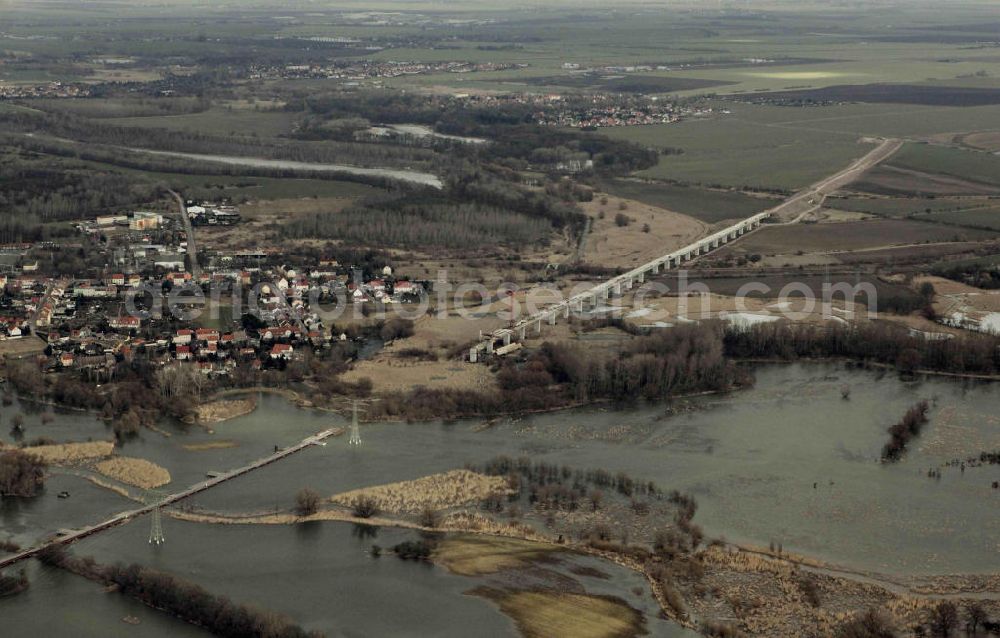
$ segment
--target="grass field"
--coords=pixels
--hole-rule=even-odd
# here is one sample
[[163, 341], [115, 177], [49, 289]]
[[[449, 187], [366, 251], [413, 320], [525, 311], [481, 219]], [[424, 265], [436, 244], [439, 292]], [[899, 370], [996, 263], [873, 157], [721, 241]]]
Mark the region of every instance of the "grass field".
[[907, 144], [890, 160], [888, 165], [935, 174], [942, 174], [992, 185], [1000, 185], [1000, 156], [984, 152], [959, 149], [927, 144]]
[[1000, 105], [969, 107], [931, 106], [894, 104], [844, 104], [816, 107], [798, 107], [749, 104], [727, 101], [717, 101], [716, 106], [732, 110], [730, 118], [768, 128], [794, 130], [850, 136], [887, 136], [920, 138], [948, 133], [997, 130], [1000, 120]]
[[773, 128], [727, 116], [717, 118], [685, 121], [673, 124], [606, 129], [601, 132], [608, 136], [660, 148], [671, 147], [683, 149], [683, 154], [662, 156], [656, 167], [637, 173], [641, 177], [721, 186], [797, 190], [836, 172], [871, 149], [870, 145], [859, 143], [855, 137], [819, 132]]
[[931, 212], [940, 212], [964, 210], [988, 206], [991, 200], [979, 198], [940, 198], [918, 197], [880, 198], [848, 197], [846, 198], [827, 198], [825, 205], [839, 210], [864, 212], [880, 216], [893, 217], [903, 217], [914, 214], [925, 214]]
[[664, 208], [690, 216], [710, 224], [729, 219], [744, 218], [771, 207], [778, 202], [774, 199], [749, 196], [739, 192], [715, 190], [658, 182], [619, 179], [607, 181], [601, 184], [602, 190], [616, 196], [639, 201], [650, 205]]
[[925, 219], [939, 223], [966, 227], [991, 229], [1000, 231], [1000, 203], [996, 206], [960, 211], [945, 211], [919, 215], [916, 219]]
[[453, 535], [445, 538], [437, 547], [434, 554], [434, 561], [443, 565], [451, 572], [467, 576], [476, 576], [495, 573], [504, 570], [529, 567], [536, 562], [550, 560], [560, 551], [552, 547], [534, 542], [512, 538], [471, 535]]
[[522, 635], [528, 638], [626, 638], [645, 634], [643, 628], [644, 620], [641, 614], [621, 600], [607, 597], [556, 591], [500, 590], [480, 586], [472, 592], [497, 603], [502, 611], [514, 619]]
[[742, 240], [730, 249], [746, 253], [774, 254], [802, 252], [847, 251], [911, 244], [989, 239], [998, 236], [994, 232], [974, 229], [954, 228], [908, 220], [874, 219], [869, 221], [823, 224], [800, 224], [788, 226], [765, 228]]

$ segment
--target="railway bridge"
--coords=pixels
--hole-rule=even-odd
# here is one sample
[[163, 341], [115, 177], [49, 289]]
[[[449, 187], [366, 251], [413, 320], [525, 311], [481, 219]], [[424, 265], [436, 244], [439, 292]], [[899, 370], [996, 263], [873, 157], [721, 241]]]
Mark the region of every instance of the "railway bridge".
[[484, 354], [491, 355], [499, 348], [524, 339], [529, 329], [540, 332], [544, 321], [554, 325], [560, 317], [567, 318], [571, 312], [582, 312], [588, 305], [594, 308], [614, 294], [618, 295], [645, 281], [645, 277], [671, 269], [733, 241], [756, 229], [769, 217], [794, 217], [789, 223], [796, 223], [807, 214], [821, 206], [826, 196], [856, 179], [865, 172], [891, 156], [902, 146], [902, 140], [888, 138], [879, 140], [864, 140], [868, 142], [878, 142], [875, 148], [843, 169], [800, 191], [776, 207], [752, 216], [669, 254], [663, 256], [522, 319], [510, 327], [494, 331], [470, 348], [469, 360], [476, 363]]
[[758, 228], [773, 213], [766, 211], [750, 217], [701, 239], [674, 252], [664, 255], [531, 315], [521, 319], [512, 326], [494, 331], [470, 348], [469, 357], [470, 362], [477, 362], [481, 356], [493, 354], [497, 348], [509, 345], [514, 342], [524, 340], [529, 330], [541, 331], [543, 323], [554, 324], [561, 318], [568, 318], [572, 312], [581, 312], [587, 308], [597, 307], [613, 295], [618, 296], [634, 287], [645, 282], [646, 277], [675, 268], [702, 255], [719, 248]]

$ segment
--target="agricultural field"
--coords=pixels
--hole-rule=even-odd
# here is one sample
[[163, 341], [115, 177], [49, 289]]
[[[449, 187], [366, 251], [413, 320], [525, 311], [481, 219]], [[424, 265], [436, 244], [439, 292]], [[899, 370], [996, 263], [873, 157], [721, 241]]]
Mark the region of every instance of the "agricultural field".
[[830, 175], [871, 150], [871, 146], [853, 137], [819, 131], [792, 130], [758, 124], [723, 115], [716, 117], [670, 124], [610, 129], [604, 133], [611, 137], [662, 148], [680, 148], [681, 154], [662, 155], [655, 167], [636, 173], [638, 177], [661, 179], [712, 186], [753, 189], [796, 190]]
[[[8, 282], [0, 296], [0, 376], [5, 384], [0, 445], [0, 618], [17, 633], [41, 636], [115, 635], [140, 622], [142, 636], [219, 635], [635, 638], [959, 635], [966, 621], [1000, 620], [995, 509], [1000, 320], [1000, 4], [995, 0], [831, 2], [827, 0], [555, 0], [509, 4], [483, 0], [155, 0], [0, 0], [0, 269]], [[831, 284], [869, 285], [825, 314], [801, 298], [777, 300], [789, 283], [802, 298]], [[712, 235], [745, 219], [724, 246]]]
[[989, 198], [968, 197], [964, 198], [958, 197], [869, 197], [848, 196], [844, 197], [829, 197], [825, 202], [825, 206], [841, 210], [862, 212], [885, 217], [904, 217], [923, 214], [977, 210], [984, 207], [990, 207], [993, 200]]
[[1000, 205], [956, 211], [945, 211], [915, 216], [914, 219], [925, 220], [943, 224], [973, 228], [979, 228], [995, 230], [1000, 230]]
[[945, 242], [955, 242], [995, 238], [998, 234], [987, 230], [950, 228], [939, 225], [906, 220], [875, 219], [867, 221], [823, 224], [804, 224], [765, 228], [727, 249], [741, 253], [771, 254], [805, 252], [847, 252], [893, 246]]
[[1000, 156], [982, 152], [971, 151], [926, 144], [907, 144], [889, 161], [887, 165], [925, 173], [955, 177], [992, 186], [1000, 187]]
[[933, 106], [986, 106], [1000, 104], [1000, 89], [980, 87], [946, 87], [929, 84], [918, 85], [890, 84], [875, 83], [871, 84], [830, 86], [821, 89], [788, 91], [776, 91], [765, 93], [741, 95], [741, 99], [777, 102], [826, 103], [858, 102], [890, 104], [911, 104]]
[[693, 217], [701, 221], [711, 224], [731, 219], [742, 219], [775, 205], [779, 200], [763, 196], [755, 197], [737, 191], [715, 190], [656, 181], [628, 179], [619, 179], [604, 182], [600, 185], [604, 191], [616, 196], [639, 201], [650, 205], [664, 208]]
[[834, 104], [826, 106], [780, 106], [772, 104], [753, 104], [730, 100], [717, 100], [710, 103], [718, 109], [725, 109], [731, 111], [730, 118], [771, 130], [782, 129], [807, 133], [819, 133], [851, 137], [880, 136], [929, 139], [939, 135], [975, 131], [989, 131], [997, 129], [1000, 118], [1000, 105], [956, 107], [899, 104], [857, 103]]

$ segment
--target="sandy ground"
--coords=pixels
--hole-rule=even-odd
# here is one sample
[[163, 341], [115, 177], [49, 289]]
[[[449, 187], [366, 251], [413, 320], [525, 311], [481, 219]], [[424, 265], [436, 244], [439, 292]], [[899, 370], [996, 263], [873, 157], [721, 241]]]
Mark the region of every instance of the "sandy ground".
[[17, 339], [7, 339], [0, 341], [0, 357], [20, 358], [28, 355], [42, 353], [46, 347], [46, 343], [41, 339], [33, 335]]
[[[609, 267], [635, 267], [693, 242], [707, 233], [708, 226], [699, 220], [665, 209], [635, 201], [597, 193], [593, 201], [581, 204], [581, 208], [592, 218], [591, 231], [584, 241], [583, 262]], [[620, 227], [615, 222], [615, 216], [620, 213], [632, 219], [628, 226]], [[650, 232], [644, 232], [643, 227], [648, 224]], [[628, 207], [624, 210], [620, 210], [621, 203]], [[608, 204], [601, 204], [605, 197]], [[604, 219], [599, 218], [602, 211]]]
[[507, 480], [503, 477], [488, 476], [465, 470], [453, 470], [448, 472], [428, 476], [413, 480], [363, 488], [335, 495], [330, 500], [335, 504], [350, 506], [356, 498], [364, 496], [373, 498], [381, 511], [392, 513], [418, 513], [427, 508], [435, 510], [446, 509], [476, 503], [495, 492], [508, 490]]
[[222, 400], [214, 401], [197, 406], [196, 411], [198, 422], [203, 424], [216, 423], [251, 413], [256, 407], [257, 403], [254, 397], [249, 398]]
[[351, 203], [356, 198], [346, 197], [308, 198], [265, 200], [248, 202], [240, 206], [242, 221], [239, 225], [223, 227], [199, 226], [196, 231], [200, 246], [225, 251], [237, 250], [258, 247], [262, 236], [270, 225], [285, 222], [298, 215], [319, 211], [333, 213], [338, 212]]
[[[503, 326], [505, 321], [497, 316], [500, 305], [494, 304], [483, 309], [470, 310], [460, 317], [453, 311], [447, 316], [432, 315], [420, 317], [415, 323], [413, 336], [389, 344], [371, 359], [356, 362], [342, 377], [346, 382], [355, 382], [362, 378], [372, 379], [375, 393], [403, 392], [418, 386], [439, 389], [464, 389], [477, 390], [492, 386], [492, 379], [487, 369], [482, 366], [447, 358], [454, 348], [471, 343], [479, 338], [481, 332], [487, 333]], [[415, 347], [438, 355], [439, 361], [426, 361], [400, 356], [399, 351]]]
[[981, 149], [995, 152], [1000, 150], [1000, 132], [989, 132], [975, 133], [963, 136], [961, 141], [966, 145]]
[[805, 299], [795, 298], [780, 302], [770, 299], [742, 298], [713, 294], [662, 297], [640, 301], [628, 300], [617, 310], [627, 322], [646, 327], [668, 327], [705, 319], [727, 318], [735, 324], [747, 325], [784, 319], [797, 322], [820, 323], [830, 322], [845, 323], [850, 319], [863, 320], [867, 315], [864, 307], [857, 304], [847, 304], [842, 300], [834, 300], [831, 304], [829, 317], [824, 317], [823, 306], [818, 300], [811, 309]]
[[[937, 295], [934, 302], [934, 309], [940, 317], [950, 320], [957, 326], [972, 329], [997, 330], [997, 313], [1000, 313], [1000, 290], [983, 290], [965, 284], [934, 276], [914, 277], [913, 286], [918, 287], [924, 283], [932, 283]], [[947, 331], [943, 326], [938, 326], [937, 331]]]
[[362, 361], [356, 364], [353, 369], [343, 374], [341, 378], [345, 381], [354, 383], [363, 378], [372, 379], [374, 392], [378, 394], [400, 392], [405, 392], [413, 388], [482, 390], [493, 385], [492, 377], [486, 367], [462, 361], [446, 361], [426, 362], [402, 361], [386, 357], [380, 357], [373, 360]]
[[24, 451], [35, 455], [52, 464], [65, 464], [109, 456], [113, 453], [115, 442], [107, 441], [91, 442], [58, 444], [38, 446], [24, 448]]
[[115, 457], [96, 463], [95, 469], [102, 474], [126, 484], [145, 489], [151, 489], [165, 485], [171, 481], [171, 476], [165, 468], [144, 459], [125, 457]]

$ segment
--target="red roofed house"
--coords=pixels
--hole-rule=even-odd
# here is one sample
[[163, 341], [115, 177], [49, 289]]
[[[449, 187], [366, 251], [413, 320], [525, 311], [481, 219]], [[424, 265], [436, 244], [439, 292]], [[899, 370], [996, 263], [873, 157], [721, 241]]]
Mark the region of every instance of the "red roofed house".
[[186, 360], [191, 358], [191, 350], [190, 346], [182, 345], [177, 347], [176, 352], [176, 358], [179, 360]]
[[173, 339], [174, 344], [182, 345], [191, 344], [193, 332], [189, 329], [179, 329]]
[[128, 315], [110, 318], [109, 322], [109, 326], [114, 329], [126, 329], [130, 330], [135, 329], [139, 329], [141, 324], [139, 317]]
[[293, 354], [293, 347], [289, 344], [275, 344], [270, 353], [271, 359], [290, 359]]
[[219, 334], [218, 330], [205, 328], [200, 328], [196, 330], [196, 341], [203, 341], [209, 344], [219, 342]]
[[398, 281], [394, 286], [394, 293], [399, 295], [404, 294], [411, 294], [417, 292], [417, 287], [412, 282], [408, 281]]

